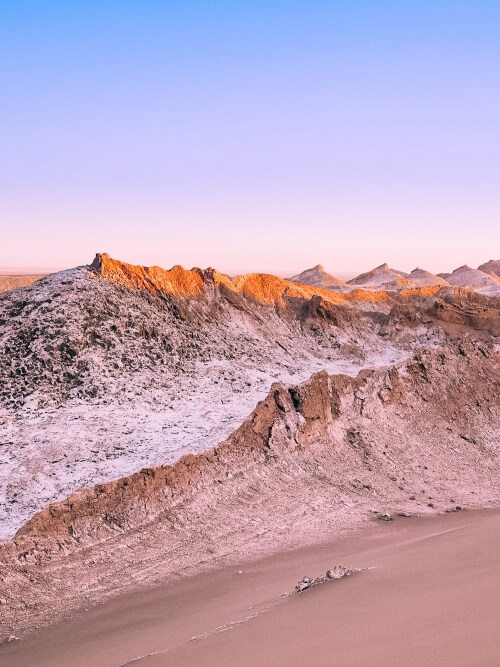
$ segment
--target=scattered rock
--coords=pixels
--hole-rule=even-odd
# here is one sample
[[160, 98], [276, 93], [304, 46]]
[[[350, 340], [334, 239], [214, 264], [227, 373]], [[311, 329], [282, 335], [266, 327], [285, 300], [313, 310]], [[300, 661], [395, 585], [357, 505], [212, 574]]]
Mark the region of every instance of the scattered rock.
[[337, 565], [332, 569], [327, 570], [325, 576], [319, 577], [314, 579], [305, 575], [302, 580], [300, 580], [295, 587], [295, 591], [299, 593], [314, 586], [334, 580], [337, 580], [350, 575], [359, 571], [358, 569], [349, 568], [339, 565]]
[[398, 515], [400, 517], [409, 518], [412, 516], [409, 513], [405, 512], [399, 512]]
[[387, 521], [391, 521], [393, 520], [391, 516], [388, 514], [380, 514], [378, 517], [379, 520]]
[[345, 577], [343, 576], [348, 576], [357, 570], [350, 569], [340, 565], [336, 565], [332, 570], [327, 570], [326, 575], [326, 579], [339, 579]]
[[463, 509], [462, 507], [457, 505], [456, 507], [446, 509], [445, 512], [448, 513], [460, 511]]
[[301, 592], [312, 586], [314, 581], [312, 578], [305, 576], [303, 579], [299, 581], [295, 587], [296, 592]]

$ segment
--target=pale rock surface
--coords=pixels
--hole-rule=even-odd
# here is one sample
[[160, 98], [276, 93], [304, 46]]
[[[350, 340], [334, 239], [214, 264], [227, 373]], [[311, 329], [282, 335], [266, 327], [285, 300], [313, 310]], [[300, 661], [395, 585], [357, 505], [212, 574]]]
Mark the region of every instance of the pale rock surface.
[[391, 289], [389, 290], [404, 288], [412, 285], [407, 273], [390, 268], [387, 263], [385, 263], [368, 272], [362, 274], [348, 281], [349, 285], [361, 287], [367, 289]]
[[446, 277], [447, 282], [453, 286], [458, 287], [462, 287], [474, 290], [489, 296], [496, 296], [500, 295], [500, 278], [494, 274], [486, 273], [481, 270], [472, 268], [466, 265], [462, 265]]
[[321, 264], [316, 265], [316, 266], [306, 270], [292, 277], [291, 281], [299, 283], [318, 287], [335, 291], [348, 291], [351, 289], [347, 283], [326, 272]]
[[479, 266], [478, 269], [483, 272], [500, 278], [500, 260], [489, 260], [489, 261]]
[[408, 276], [412, 283], [407, 288], [426, 287], [436, 286], [445, 287], [451, 285], [446, 280], [439, 276], [423, 269], [416, 267]]

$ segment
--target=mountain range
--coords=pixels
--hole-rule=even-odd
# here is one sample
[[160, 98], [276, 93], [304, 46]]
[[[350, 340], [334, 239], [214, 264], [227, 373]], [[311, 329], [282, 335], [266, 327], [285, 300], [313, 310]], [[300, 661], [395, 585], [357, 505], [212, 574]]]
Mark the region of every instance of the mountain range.
[[224, 562], [318, 540], [326, 529], [340, 530], [390, 512], [433, 514], [455, 506], [478, 507], [500, 502], [499, 417], [500, 395], [498, 262], [490, 261], [477, 270], [461, 267], [445, 278], [417, 269], [407, 275], [383, 265], [346, 283], [327, 275], [320, 265], [289, 280], [262, 273], [231, 277], [213, 270], [133, 266], [102, 253], [89, 264], [50, 275], [0, 295], [0, 498], [2, 609], [0, 634], [21, 633], [121, 592]]
[[500, 295], [500, 260], [490, 260], [476, 269], [465, 266], [459, 267], [449, 274], [445, 273], [435, 274], [417, 267], [409, 273], [394, 269], [385, 263], [350, 280], [346, 283], [325, 272], [321, 265], [306, 270], [290, 279], [295, 282], [336, 291], [343, 292], [353, 287], [358, 289], [396, 291], [429, 287], [442, 287], [453, 286], [472, 290], [492, 296]]

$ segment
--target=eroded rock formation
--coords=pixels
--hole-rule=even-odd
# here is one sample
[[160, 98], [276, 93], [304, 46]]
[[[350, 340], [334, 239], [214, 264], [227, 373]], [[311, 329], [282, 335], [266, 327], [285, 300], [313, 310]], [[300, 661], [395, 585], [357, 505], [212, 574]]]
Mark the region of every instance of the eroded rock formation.
[[493, 345], [464, 338], [444, 350], [420, 350], [403, 363], [384, 369], [362, 371], [356, 378], [320, 372], [298, 386], [278, 383], [232, 436], [205, 454], [183, 456], [176, 464], [146, 469], [122, 479], [75, 492], [62, 502], [52, 504], [29, 521], [10, 542], [0, 544], [0, 574], [9, 604], [5, 623], [11, 633], [13, 613], [29, 598], [33, 615], [43, 617], [56, 589], [61, 597], [60, 609], [74, 607], [86, 590], [98, 597], [107, 594], [114, 576], [130, 576], [130, 586], [152, 580], [149, 567], [154, 564], [154, 577], [167, 577], [183, 569], [218, 562], [219, 557], [249, 556], [291, 543], [291, 535], [300, 535], [300, 540], [317, 539], [321, 534], [345, 523], [366, 520], [374, 506], [381, 511], [429, 512], [446, 509], [452, 500], [465, 507], [500, 501], [499, 444], [500, 379], [498, 353]]

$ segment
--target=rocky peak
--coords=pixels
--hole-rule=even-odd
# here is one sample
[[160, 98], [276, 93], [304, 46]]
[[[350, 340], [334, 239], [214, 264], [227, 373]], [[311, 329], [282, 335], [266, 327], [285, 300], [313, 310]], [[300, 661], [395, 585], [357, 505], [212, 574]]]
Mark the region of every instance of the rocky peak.
[[387, 263], [383, 263], [370, 271], [362, 274], [347, 282], [350, 285], [365, 286], [369, 288], [388, 286], [398, 287], [402, 287], [408, 284], [407, 275], [403, 272], [390, 268]]
[[472, 268], [467, 265], [462, 265], [453, 271], [446, 279], [451, 285], [459, 287], [476, 288], [482, 288], [494, 286], [500, 283], [500, 278], [493, 274], [486, 273], [481, 270]]
[[489, 261], [479, 266], [478, 270], [493, 276], [500, 277], [500, 260], [494, 260], [490, 259]]
[[319, 264], [294, 276], [290, 280], [294, 282], [326, 289], [334, 289], [347, 287], [347, 283], [326, 272], [321, 264]]

